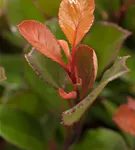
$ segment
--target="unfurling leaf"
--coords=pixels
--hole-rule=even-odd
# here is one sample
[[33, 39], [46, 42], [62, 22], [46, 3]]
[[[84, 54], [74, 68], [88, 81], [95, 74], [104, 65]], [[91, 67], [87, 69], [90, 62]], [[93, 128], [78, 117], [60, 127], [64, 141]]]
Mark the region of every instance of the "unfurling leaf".
[[62, 119], [64, 124], [67, 125], [71, 125], [79, 120], [81, 117], [85, 112], [91, 105], [95, 100], [97, 97], [108, 83], [113, 80], [119, 77], [128, 72], [129, 72], [129, 70], [126, 66], [126, 61], [129, 56], [125, 56], [123, 57], [119, 57], [111, 68], [107, 70], [103, 76], [103, 77], [100, 84], [99, 85], [96, 89], [95, 89], [83, 100], [71, 109], [67, 110], [68, 111], [63, 112]]
[[86, 45], [81, 45], [76, 49], [75, 54], [75, 64], [78, 76], [81, 79], [82, 83], [82, 87], [81, 92], [82, 90], [81, 96], [83, 97], [86, 92], [90, 90], [90, 88], [92, 88], [96, 77], [97, 71], [97, 58], [95, 53], [93, 49]]
[[88, 31], [92, 25], [94, 18], [93, 12], [95, 8], [94, 1], [95, 0], [63, 0], [60, 5], [59, 14], [59, 23], [61, 27], [61, 28], [65, 34], [67, 38], [73, 47], [74, 47], [81, 41], [84, 36]]
[[60, 88], [65, 88], [63, 87], [67, 81], [67, 73], [63, 67], [59, 64], [46, 57], [42, 54], [33, 48], [28, 54], [25, 54], [25, 57], [29, 64], [41, 79], [49, 84], [53, 87], [57, 89]]
[[129, 133], [135, 136], [135, 114], [133, 109], [131, 108], [126, 104], [122, 105], [121, 105], [116, 112], [113, 118], [113, 119], [115, 122], [120, 128], [128, 133]]
[[6, 78], [5, 71], [3, 67], [0, 67], [0, 81], [5, 80], [6, 80]]
[[62, 98], [67, 99], [74, 99], [78, 96], [77, 95], [76, 91], [74, 91], [67, 93], [61, 88], [59, 88], [59, 93]]
[[40, 52], [46, 56], [59, 63], [63, 66], [65, 67], [65, 65], [62, 60], [61, 52], [60, 47], [57, 41], [54, 36], [45, 25], [39, 22], [31, 20], [26, 20], [28, 21], [24, 21], [20, 24], [18, 26], [20, 32], [28, 42]]

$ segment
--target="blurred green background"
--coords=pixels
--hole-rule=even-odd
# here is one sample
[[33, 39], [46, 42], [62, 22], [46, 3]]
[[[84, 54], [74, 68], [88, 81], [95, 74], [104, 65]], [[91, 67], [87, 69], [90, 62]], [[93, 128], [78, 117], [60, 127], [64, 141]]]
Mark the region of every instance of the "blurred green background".
[[[29, 48], [29, 44], [25, 41], [18, 31], [16, 25], [25, 20], [37, 20], [47, 25], [57, 39], [66, 39], [59, 26], [57, 20], [57, 16], [61, 0], [0, 0], [0, 66], [4, 67], [6, 72], [7, 80], [0, 82], [0, 150], [57, 150], [62, 149], [65, 135], [64, 127], [61, 123], [61, 111], [62, 104], [66, 102], [61, 98], [56, 90], [41, 80], [31, 68], [26, 61], [24, 57], [25, 51]], [[99, 69], [96, 84], [100, 81], [102, 74], [112, 63], [118, 56], [129, 55], [131, 56], [127, 64], [131, 71], [127, 74], [109, 84], [100, 95], [93, 106], [86, 115], [80, 135], [72, 140], [70, 149], [81, 150], [135, 150], [135, 138], [119, 129], [112, 120], [112, 116], [119, 105], [126, 102], [128, 96], [135, 97], [135, 0], [96, 0], [95, 19], [95, 21], [92, 27], [85, 37], [82, 42], [94, 48], [98, 58]]]

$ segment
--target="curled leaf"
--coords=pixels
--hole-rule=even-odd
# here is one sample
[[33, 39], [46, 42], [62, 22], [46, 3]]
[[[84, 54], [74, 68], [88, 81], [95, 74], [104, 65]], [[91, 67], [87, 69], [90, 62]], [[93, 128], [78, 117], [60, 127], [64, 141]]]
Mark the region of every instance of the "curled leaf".
[[93, 12], [95, 8], [94, 1], [95, 0], [63, 0], [60, 5], [59, 14], [59, 23], [61, 27], [61, 28], [65, 34], [67, 38], [71, 44], [71, 45], [75, 47], [82, 39], [84, 36], [88, 31], [92, 25], [94, 18]]
[[73, 91], [69, 93], [67, 93], [61, 88], [59, 88], [59, 93], [62, 98], [67, 99], [74, 99], [78, 96], [77, 95], [76, 91]]
[[71, 125], [79, 120], [81, 117], [85, 112], [91, 105], [95, 100], [97, 97], [102, 91], [107, 84], [111, 81], [119, 77], [128, 72], [129, 72], [129, 70], [126, 66], [125, 64], [127, 59], [130, 56], [126, 56], [122, 57], [119, 57], [111, 68], [107, 70], [104, 74], [100, 84], [98, 85], [96, 89], [95, 89], [83, 100], [75, 106], [72, 108], [64, 112], [63, 111], [62, 120], [65, 125]]
[[5, 71], [3, 67], [0, 67], [0, 81], [5, 80], [6, 80], [6, 78]]
[[65, 65], [63, 61], [62, 60], [61, 52], [60, 47], [57, 41], [54, 36], [45, 25], [39, 22], [31, 20], [25, 20], [27, 21], [23, 21], [22, 23], [18, 25], [18, 28], [20, 32], [29, 43], [34, 47], [41, 53], [50, 58], [54, 61], [58, 62], [59, 63], [63, 66], [65, 67]]
[[92, 88], [96, 77], [97, 71], [97, 59], [96, 54], [94, 50], [88, 46], [84, 45], [81, 45], [76, 49], [75, 54], [75, 64], [77, 72], [78, 77], [81, 79], [82, 85], [82, 95], [83, 97], [85, 93], [91, 89], [89, 88]]
[[121, 105], [116, 112], [113, 118], [113, 119], [115, 122], [120, 128], [128, 133], [129, 133], [135, 136], [135, 117], [134, 110], [130, 108], [127, 104], [123, 104], [125, 105]]

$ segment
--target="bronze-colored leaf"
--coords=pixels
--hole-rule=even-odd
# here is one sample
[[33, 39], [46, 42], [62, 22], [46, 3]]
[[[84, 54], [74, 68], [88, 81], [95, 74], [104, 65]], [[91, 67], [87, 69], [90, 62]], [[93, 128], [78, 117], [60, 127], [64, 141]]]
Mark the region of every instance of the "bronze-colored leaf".
[[31, 20], [28, 20], [24, 21], [20, 24], [18, 26], [20, 32], [29, 43], [33, 46], [41, 53], [48, 57], [64, 66], [66, 66], [65, 65], [62, 60], [61, 52], [60, 47], [57, 41], [54, 36], [45, 25], [39, 22]]
[[75, 64], [78, 76], [81, 79], [82, 83], [82, 91], [81, 96], [84, 96], [85, 93], [91, 89], [89, 88], [92, 88], [96, 77], [98, 65], [97, 64], [97, 59], [96, 54], [94, 50], [88, 46], [84, 45], [80, 45], [76, 50], [75, 55]]
[[70, 43], [71, 43], [72, 47], [74, 47], [81, 41], [84, 36], [88, 31], [92, 25], [94, 18], [93, 12], [95, 8], [94, 1], [95, 0], [63, 0], [60, 5], [59, 14], [59, 23], [61, 27], [61, 28], [65, 34]]

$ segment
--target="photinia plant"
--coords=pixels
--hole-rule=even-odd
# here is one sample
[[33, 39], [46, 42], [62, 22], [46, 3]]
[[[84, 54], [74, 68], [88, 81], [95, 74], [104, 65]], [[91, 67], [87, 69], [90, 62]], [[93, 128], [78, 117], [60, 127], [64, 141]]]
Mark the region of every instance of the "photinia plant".
[[[81, 98], [83, 98], [87, 91], [88, 91], [93, 87], [94, 81], [96, 77], [97, 71], [97, 58], [94, 50], [88, 46], [86, 45], [78, 45], [90, 28], [93, 22], [94, 18], [93, 12], [94, 10], [94, 0], [83, 0], [78, 1], [68, 0], [63, 0], [60, 5], [59, 14], [59, 23], [61, 28], [65, 34], [71, 45], [71, 52], [66, 41], [64, 40], [56, 40], [54, 36], [45, 25], [44, 25], [39, 22], [31, 20], [24, 21], [20, 24], [18, 26], [19, 30], [24, 37], [26, 38], [29, 43], [33, 46], [41, 53], [56, 62], [60, 64], [66, 71], [69, 77], [69, 78], [74, 86], [74, 90], [70, 93], [66, 93], [62, 88], [59, 88], [59, 92], [62, 97], [66, 99], [72, 98], [75, 99], [77, 98], [77, 92], [78, 86], [82, 86], [81, 94]], [[68, 59], [68, 64], [66, 65], [64, 61], [62, 59], [61, 49], [63, 50]]]
[[[95, 8], [94, 0], [62, 0], [59, 10], [59, 24], [61, 28], [68, 40], [71, 46], [71, 51], [66, 40], [57, 40], [47, 27], [43, 24], [37, 21], [31, 20], [26, 20], [19, 24], [18, 28], [20, 32], [29, 43], [34, 47], [29, 53], [24, 55], [26, 59], [30, 65], [41, 78], [52, 85], [58, 90], [61, 97], [68, 100], [69, 104], [72, 108], [64, 112], [63, 111], [62, 119], [65, 125], [69, 126], [76, 122], [80, 120], [81, 117], [97, 97], [107, 84], [111, 81], [128, 72], [130, 70], [126, 67], [125, 63], [128, 56], [123, 57], [119, 57], [111, 68], [105, 72], [99, 86], [89, 94], [88, 94], [86, 98], [87, 91], [88, 93], [93, 86], [96, 78], [98, 68], [96, 52], [92, 48], [88, 46], [83, 44], [79, 44], [91, 27], [93, 23], [94, 19], [93, 13]], [[69, 92], [66, 91], [66, 85], [69, 80], [73, 86], [73, 90]], [[67, 58], [68, 62], [67, 64], [63, 59], [61, 49], [62, 49]], [[56, 66], [56, 71], [51, 70], [52, 65]], [[49, 75], [47, 75], [46, 69], [49, 65]], [[55, 63], [50, 62], [51, 59]], [[71, 103], [70, 99], [73, 99], [72, 103]], [[56, 75], [58, 72], [57, 78], [56, 80]], [[48, 57], [50, 59], [45, 59]], [[62, 70], [64, 67], [64, 71]]]

